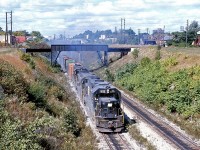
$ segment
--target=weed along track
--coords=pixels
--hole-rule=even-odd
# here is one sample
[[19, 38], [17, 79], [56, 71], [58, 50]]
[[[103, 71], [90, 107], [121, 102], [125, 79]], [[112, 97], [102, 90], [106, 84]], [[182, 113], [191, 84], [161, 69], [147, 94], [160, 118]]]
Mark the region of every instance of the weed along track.
[[168, 141], [176, 147], [182, 150], [199, 150], [200, 148], [200, 146], [196, 144], [193, 140], [188, 138], [184, 135], [176, 130], [168, 124], [154, 115], [150, 112], [139, 105], [135, 102], [136, 101], [131, 100], [123, 95], [122, 98], [124, 105], [130, 109], [140, 118], [148, 124], [153, 127], [153, 129], [167, 139], [168, 139]]

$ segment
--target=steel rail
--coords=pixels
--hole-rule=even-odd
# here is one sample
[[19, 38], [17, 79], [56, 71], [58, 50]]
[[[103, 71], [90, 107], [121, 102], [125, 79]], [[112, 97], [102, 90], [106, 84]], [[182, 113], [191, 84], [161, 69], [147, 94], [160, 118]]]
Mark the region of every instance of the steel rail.
[[118, 136], [123, 144], [126, 148], [128, 150], [134, 150], [134, 149], [129, 147], [128, 145], [130, 144], [126, 142], [121, 135], [122, 134], [117, 133]]
[[102, 135], [105, 140], [107, 144], [110, 149], [111, 150], [115, 150], [111, 144], [111, 143], [108, 139], [107, 135], [103, 133], [102, 134]]
[[189, 150], [187, 149], [194, 150], [199, 150], [200, 148], [197, 144], [192, 141], [179, 132], [177, 131], [168, 124], [161, 120], [157, 118], [157, 117], [147, 110], [140, 106], [135, 102], [131, 100], [125, 96], [123, 95], [122, 97], [124, 104], [137, 114], [138, 116], [150, 125], [156, 130], [164, 136], [177, 147], [181, 149], [182, 150]]

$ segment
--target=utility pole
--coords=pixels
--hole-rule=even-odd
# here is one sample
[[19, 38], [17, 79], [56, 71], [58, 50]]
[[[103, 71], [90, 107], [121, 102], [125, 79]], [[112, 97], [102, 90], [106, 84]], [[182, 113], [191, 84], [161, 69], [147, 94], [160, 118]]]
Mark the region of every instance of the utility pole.
[[140, 29], [138, 29], [138, 46], [140, 43]]
[[121, 30], [120, 34], [121, 32], [120, 42], [121, 44], [122, 38], [122, 21], [123, 21], [121, 17]]
[[[10, 12], [6, 12], [6, 25], [5, 38], [5, 46], [9, 45], [8, 44], [8, 33], [9, 35], [8, 28], [8, 24], [10, 24], [10, 42], [11, 46], [13, 42], [12, 41], [12, 11]], [[8, 22], [8, 14], [10, 14], [10, 22]]]
[[13, 41], [12, 38], [13, 40], [12, 35], [12, 10], [10, 13], [11, 25], [10, 37], [10, 41], [11, 45], [13, 45]]
[[149, 28], [146, 28], [147, 32], [147, 39], [149, 39]]
[[[121, 19], [121, 41], [120, 39], [121, 43], [125, 44], [125, 17], [124, 20], [122, 17]], [[123, 27], [124, 24], [124, 29]], [[123, 24], [123, 22], [124, 22], [124, 23]]]
[[186, 28], [186, 46], [187, 48], [188, 38], [188, 34], [187, 36], [188, 32], [188, 23], [189, 21], [187, 19]]
[[5, 38], [5, 46], [7, 46], [8, 42], [8, 28], [7, 15], [7, 11], [6, 14], [6, 25]]
[[165, 31], [165, 26], [164, 24], [163, 31], [163, 45], [164, 43]]
[[125, 17], [124, 20], [124, 43], [122, 44], [125, 44]]

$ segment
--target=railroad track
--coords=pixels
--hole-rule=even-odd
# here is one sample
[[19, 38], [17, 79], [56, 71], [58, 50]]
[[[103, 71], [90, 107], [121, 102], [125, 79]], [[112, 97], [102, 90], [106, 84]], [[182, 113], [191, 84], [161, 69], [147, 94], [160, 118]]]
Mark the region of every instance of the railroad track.
[[188, 138], [184, 135], [176, 130], [168, 124], [162, 120], [158, 118], [153, 114], [147, 110], [140, 106], [135, 102], [131, 100], [123, 95], [122, 98], [123, 101], [126, 106], [136, 113], [139, 117], [150, 125], [158, 132], [163, 136], [167, 138], [173, 145], [182, 150], [200, 150], [200, 146], [198, 145], [192, 140]]
[[113, 133], [105, 134], [103, 133], [102, 135], [106, 142], [110, 150], [134, 150], [123, 136], [120, 132], [120, 134], [118, 133]]

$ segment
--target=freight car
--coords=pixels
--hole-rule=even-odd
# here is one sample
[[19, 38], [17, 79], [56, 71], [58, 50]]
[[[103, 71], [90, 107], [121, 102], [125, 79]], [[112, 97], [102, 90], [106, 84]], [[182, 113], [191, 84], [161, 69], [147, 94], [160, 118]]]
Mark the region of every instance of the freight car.
[[96, 127], [98, 128], [99, 132], [121, 132], [124, 128], [124, 116], [123, 111], [121, 108], [121, 92], [108, 82], [102, 80], [94, 74], [90, 72], [85, 68], [80, 65], [75, 64], [74, 66], [74, 70], [73, 79], [75, 85], [78, 93], [82, 102], [87, 106], [90, 117], [91, 116], [95, 119]]

